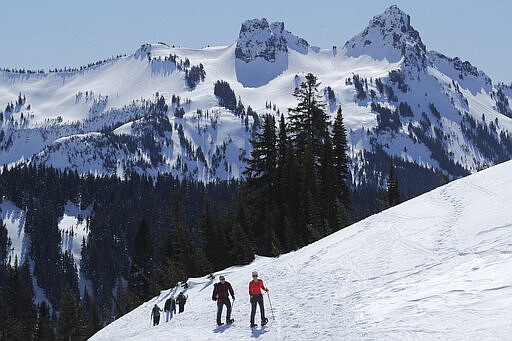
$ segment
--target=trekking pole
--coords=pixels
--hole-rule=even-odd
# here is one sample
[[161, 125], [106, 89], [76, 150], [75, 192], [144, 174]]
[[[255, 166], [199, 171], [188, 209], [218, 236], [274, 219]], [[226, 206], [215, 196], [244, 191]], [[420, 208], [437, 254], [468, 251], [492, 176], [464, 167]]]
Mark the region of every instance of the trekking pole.
[[270, 307], [271, 309], [272, 315], [272, 319], [275, 320], [275, 318], [271, 302], [270, 296], [268, 292], [269, 291], [266, 291], [269, 302]]

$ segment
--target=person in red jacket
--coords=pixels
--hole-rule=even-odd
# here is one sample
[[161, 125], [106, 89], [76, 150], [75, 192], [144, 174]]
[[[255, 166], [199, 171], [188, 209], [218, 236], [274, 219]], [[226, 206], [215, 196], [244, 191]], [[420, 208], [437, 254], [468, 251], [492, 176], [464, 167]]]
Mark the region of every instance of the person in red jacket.
[[250, 281], [249, 286], [249, 290], [251, 306], [251, 328], [258, 326], [254, 322], [256, 311], [256, 304], [258, 304], [260, 308], [261, 322], [261, 326], [267, 325], [268, 320], [265, 316], [263, 297], [261, 290], [268, 292], [268, 289], [264, 285], [263, 281], [260, 279], [258, 279], [258, 274], [255, 270], [252, 273], [253, 280]]
[[224, 324], [221, 321], [222, 310], [224, 305], [226, 305], [227, 311], [226, 319], [226, 323], [229, 324], [233, 323], [234, 321], [231, 317], [231, 303], [229, 299], [229, 294], [230, 294], [234, 302], [235, 298], [233, 288], [229, 282], [225, 281], [225, 277], [221, 275], [219, 278], [220, 282], [214, 285], [214, 290], [212, 296], [212, 300], [217, 301], [217, 325], [220, 326]]

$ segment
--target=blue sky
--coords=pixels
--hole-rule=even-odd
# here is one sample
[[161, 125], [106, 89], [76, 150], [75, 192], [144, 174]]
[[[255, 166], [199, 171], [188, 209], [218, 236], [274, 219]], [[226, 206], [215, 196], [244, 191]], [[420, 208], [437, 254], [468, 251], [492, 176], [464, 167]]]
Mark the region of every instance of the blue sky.
[[265, 17], [270, 21], [284, 21], [287, 29], [314, 45], [327, 48], [342, 45], [353, 36], [362, 31], [372, 17], [381, 13], [394, 3], [411, 16], [411, 23], [419, 33], [427, 49], [441, 52], [451, 57], [459, 56], [486, 72], [495, 81], [512, 82], [512, 43], [512, 0], [473, 1], [445, 0], [416, 1], [410, 0], [399, 1], [367, 0], [362, 1], [328, 0], [307, 1], [301, 0], [208, 0], [202, 1], [136, 0], [88, 0], [84, 1], [66, 0], [8, 0], [3, 2], [0, 18], [0, 47], [0, 67], [15, 68], [44, 69], [69, 66], [75, 67], [123, 53], [131, 54], [143, 43], [160, 41], [179, 46], [198, 48], [208, 45], [228, 45], [236, 40], [242, 21], [248, 19]]

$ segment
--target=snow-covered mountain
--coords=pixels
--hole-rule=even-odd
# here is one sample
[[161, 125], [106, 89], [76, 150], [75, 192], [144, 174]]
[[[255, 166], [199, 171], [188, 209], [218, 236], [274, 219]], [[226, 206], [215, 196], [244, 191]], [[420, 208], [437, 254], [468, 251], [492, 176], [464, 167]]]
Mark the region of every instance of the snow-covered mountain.
[[[249, 20], [242, 24], [238, 39], [232, 45], [199, 49], [178, 48], [161, 43], [143, 45], [131, 55], [114, 58], [79, 68], [37, 72], [5, 70], [0, 71], [0, 164], [7, 165], [28, 162], [75, 170], [80, 173], [115, 174], [122, 176], [133, 171], [154, 176], [159, 173], [169, 173], [181, 177], [204, 180], [239, 178], [244, 166], [243, 158], [249, 154], [251, 134], [262, 114], [287, 115], [287, 108], [297, 105], [292, 92], [310, 71], [321, 81], [331, 117], [341, 105], [349, 133], [354, 183], [380, 178], [380, 173], [372, 175], [367, 168], [368, 154], [393, 156], [426, 168], [439, 170], [451, 177], [461, 176], [509, 159], [512, 154], [511, 86], [496, 84], [482, 71], [462, 59], [427, 50], [409, 17], [396, 6], [391, 6], [384, 13], [373, 18], [367, 27], [343, 46], [326, 49], [317, 48], [285, 29], [284, 23], [268, 23], [266, 19]], [[226, 81], [244, 110], [234, 110], [214, 94], [215, 82]]]
[[[256, 337], [261, 340], [429, 340], [438, 339], [461, 340], [506, 340], [512, 331], [510, 316], [512, 312], [512, 236], [510, 206], [512, 199], [512, 185], [509, 179], [512, 168], [512, 162], [507, 162], [451, 183], [359, 222], [302, 249], [276, 258], [257, 258], [251, 265], [231, 267], [221, 272], [234, 287], [236, 300], [233, 308], [234, 326], [215, 327], [216, 304], [210, 300], [215, 280], [204, 278], [189, 279], [186, 291], [190, 300], [183, 312], [168, 323], [162, 322], [156, 327], [149, 327], [151, 308], [157, 303], [161, 308], [167, 297], [184, 289], [176, 288], [163, 291], [156, 297], [99, 331], [91, 340], [209, 340], [226, 339], [249, 340]], [[258, 270], [269, 291], [275, 320], [273, 320], [269, 302], [265, 296], [266, 313], [271, 322], [269, 327], [249, 329], [250, 307], [247, 288], [252, 270]]]

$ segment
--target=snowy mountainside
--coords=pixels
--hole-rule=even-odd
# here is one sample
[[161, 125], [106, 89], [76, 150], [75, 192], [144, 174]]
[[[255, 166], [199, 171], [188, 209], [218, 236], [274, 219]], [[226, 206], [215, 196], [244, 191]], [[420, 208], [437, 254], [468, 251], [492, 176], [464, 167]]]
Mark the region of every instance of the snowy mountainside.
[[10, 240], [9, 255], [10, 259], [10, 263], [12, 266], [17, 258], [19, 264], [21, 264], [25, 261], [28, 254], [29, 241], [25, 234], [25, 212], [16, 206], [13, 202], [7, 201], [2, 201], [0, 204], [0, 218], [7, 229], [8, 236]]
[[[512, 201], [512, 186], [509, 180], [512, 162], [506, 162], [453, 182], [368, 218], [294, 252], [275, 258], [258, 257], [251, 265], [231, 267], [215, 275], [224, 274], [235, 290], [236, 299], [233, 310], [234, 325], [219, 327], [215, 324], [216, 304], [210, 300], [215, 280], [204, 278], [191, 278], [185, 293], [190, 297], [184, 313], [176, 315], [169, 323], [162, 322], [156, 327], [150, 327], [148, 321], [154, 303], [162, 307], [166, 299], [182, 290], [178, 287], [167, 290], [109, 325], [93, 336], [90, 340], [209, 340], [226, 339], [249, 340], [255, 338], [262, 340], [337, 340], [341, 339], [360, 340], [404, 339], [425, 340], [440, 339], [463, 340], [475, 339], [496, 340], [508, 338], [512, 330], [509, 317], [512, 312], [512, 242], [512, 216], [509, 208]], [[272, 322], [266, 328], [249, 329], [249, 299], [246, 291], [252, 270], [257, 270], [268, 288], [275, 317], [273, 321], [269, 301], [265, 296], [266, 315]]]
[[[287, 109], [297, 105], [292, 93], [310, 71], [320, 80], [329, 113], [333, 118], [338, 106], [342, 107], [347, 128], [355, 183], [375, 181], [365, 169], [367, 153], [394, 157], [430, 169], [441, 171], [450, 177], [458, 177], [509, 159], [512, 154], [512, 90], [504, 84], [495, 85], [483, 71], [457, 57], [451, 58], [427, 49], [411, 22], [410, 17], [394, 5], [383, 13], [373, 18], [365, 29], [341, 47], [320, 50], [285, 29], [284, 23], [268, 23], [266, 19], [249, 20], [242, 24], [238, 39], [232, 45], [199, 49], [176, 48], [163, 43], [143, 45], [131, 55], [112, 59], [80, 70], [55, 70], [46, 74], [0, 70], [0, 164], [8, 165], [29, 162], [85, 173], [126, 175], [135, 172], [153, 176], [163, 173], [205, 181], [239, 178], [244, 167], [244, 158], [250, 154], [250, 138], [263, 114], [287, 115]], [[226, 81], [244, 110], [239, 111], [221, 106], [221, 99], [214, 94], [215, 82]]]

